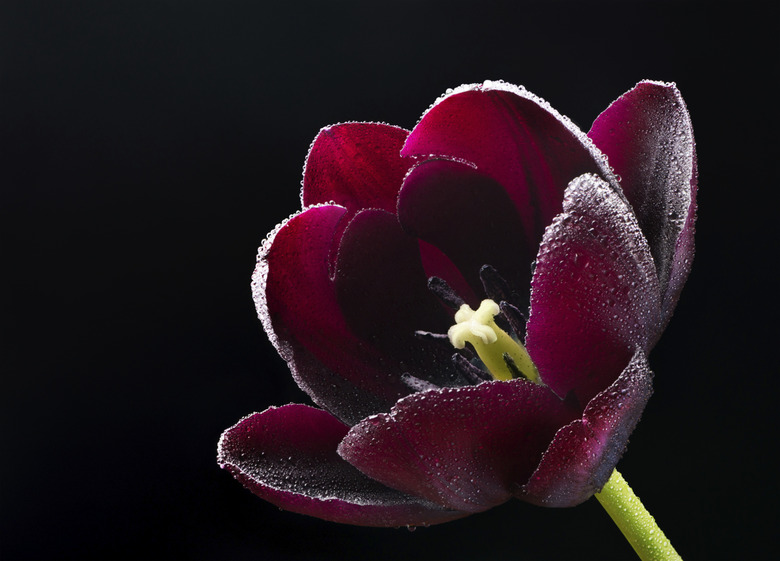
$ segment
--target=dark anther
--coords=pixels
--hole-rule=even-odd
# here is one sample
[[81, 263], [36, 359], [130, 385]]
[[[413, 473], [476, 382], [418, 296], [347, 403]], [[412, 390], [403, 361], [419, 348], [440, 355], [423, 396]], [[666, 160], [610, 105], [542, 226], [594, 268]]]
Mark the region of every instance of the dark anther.
[[415, 332], [415, 336], [421, 339], [431, 340], [436, 341], [449, 341], [449, 338], [447, 334], [441, 334], [424, 331], [419, 330]]
[[401, 376], [401, 380], [410, 388], [416, 391], [420, 391], [440, 389], [440, 387], [428, 381], [415, 377], [408, 373], [405, 373]]
[[452, 357], [453, 363], [457, 372], [470, 384], [475, 385], [485, 381], [493, 380], [490, 374], [475, 366], [466, 358], [462, 355], [456, 352]]
[[523, 309], [528, 307], [528, 302], [527, 295], [522, 295], [514, 290], [510, 284], [500, 275], [494, 267], [486, 264], [481, 267], [480, 272], [480, 278], [487, 296], [497, 302], [506, 301], [519, 309]]
[[445, 304], [455, 310], [459, 309], [465, 302], [449, 285], [445, 280], [438, 277], [433, 276], [428, 279], [428, 288]]
[[513, 301], [513, 293], [508, 284], [491, 265], [485, 265], [482, 266], [479, 272], [480, 278], [487, 296], [496, 302], [505, 301]]
[[512, 374], [514, 378], [521, 378], [528, 379], [519, 369], [513, 359], [508, 353], [504, 353], [503, 356], [504, 361], [507, 367]]
[[472, 362], [478, 358], [476, 352], [469, 346], [467, 346], [459, 350], [459, 354], [467, 360], [467, 361]]
[[[521, 309], [527, 309], [528, 305], [528, 301], [513, 290], [504, 278], [490, 265], [485, 264], [480, 270], [480, 278], [486, 293], [490, 298], [499, 303], [502, 313], [511, 330], [522, 340], [525, 336], [525, 328], [527, 320]], [[498, 317], [496, 322], [503, 328]]]
[[520, 340], [525, 340], [527, 318], [518, 308], [506, 301], [501, 301], [499, 304], [502, 314], [509, 324], [511, 329]]

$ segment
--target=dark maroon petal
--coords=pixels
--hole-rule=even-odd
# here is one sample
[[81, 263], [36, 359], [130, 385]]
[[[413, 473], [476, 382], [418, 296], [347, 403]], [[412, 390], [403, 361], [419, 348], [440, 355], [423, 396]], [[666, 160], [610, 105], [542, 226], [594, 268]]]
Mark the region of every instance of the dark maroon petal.
[[668, 280], [668, 284], [662, 294], [662, 320], [664, 328], [670, 319], [676, 307], [681, 292], [690, 272], [695, 249], [694, 239], [697, 208], [696, 198], [697, 194], [697, 161], [694, 153], [691, 196], [691, 202], [688, 213], [677, 240]]
[[562, 397], [573, 391], [581, 404], [587, 403], [594, 395], [613, 382], [624, 368], [637, 348], [647, 350], [659, 331], [660, 297], [654, 265], [648, 246], [627, 203], [600, 178], [589, 174], [575, 179], [567, 190], [563, 211], [547, 229], [540, 248], [532, 284], [530, 317], [527, 326], [526, 345], [545, 383]]
[[253, 293], [259, 316], [268, 335], [280, 354], [288, 363], [297, 383], [315, 402], [347, 422], [354, 423], [371, 413], [388, 410], [396, 400], [410, 391], [396, 374], [380, 365], [381, 355], [352, 332], [342, 314], [329, 273], [328, 258], [334, 234], [347, 210], [337, 206], [322, 206], [310, 208], [293, 217], [272, 233], [261, 248], [253, 280]]
[[223, 468], [228, 470], [253, 493], [284, 509], [336, 522], [368, 526], [428, 525], [455, 519], [468, 514], [443, 509], [426, 501], [400, 493], [366, 477], [337, 454], [336, 449], [349, 428], [326, 412], [303, 405], [292, 404], [248, 416], [222, 434], [218, 448], [218, 461]]
[[569, 507], [579, 504], [601, 489], [611, 475], [622, 454], [652, 392], [652, 376], [643, 351], [637, 351], [628, 365], [615, 382], [591, 400], [581, 418], [560, 429], [545, 454], [538, 468], [528, 482], [516, 496], [537, 505], [552, 507]]
[[400, 376], [406, 372], [435, 383], [442, 382], [441, 375], [452, 371], [450, 358], [453, 350], [448, 344], [421, 340], [414, 335], [417, 330], [444, 334], [452, 321], [427, 287], [427, 279], [420, 258], [417, 240], [403, 231], [395, 215], [381, 210], [364, 210], [357, 214], [346, 229], [339, 248], [334, 283], [339, 305], [352, 332], [379, 350], [384, 358], [381, 367]]
[[694, 138], [689, 115], [682, 97], [674, 84], [644, 81], [612, 103], [595, 121], [588, 135], [608, 157], [609, 162], [620, 176], [623, 189], [637, 216], [641, 228], [648, 240], [656, 265], [663, 298], [664, 324], [671, 315], [689, 271], [694, 252], [693, 239], [697, 185]]
[[410, 134], [401, 154], [407, 156], [437, 155], [465, 160], [474, 163], [479, 171], [490, 176], [506, 188], [521, 217], [530, 251], [535, 252], [545, 228], [560, 211], [564, 190], [572, 178], [588, 172], [597, 173], [612, 181], [613, 177], [603, 157], [580, 130], [541, 99], [521, 88], [502, 83], [486, 83], [482, 85], [464, 86], [439, 100], [423, 117]]
[[492, 178], [462, 163], [445, 160], [428, 160], [412, 170], [405, 180], [398, 199], [398, 219], [408, 233], [433, 245], [447, 255], [463, 275], [473, 291], [479, 295], [483, 292], [478, 270], [484, 265], [491, 264], [513, 286], [528, 286], [530, 279], [530, 266], [537, 249], [531, 253], [525, 240], [521, 220], [505, 189]]
[[404, 177], [413, 161], [400, 157], [400, 151], [409, 133], [406, 129], [378, 123], [344, 123], [323, 128], [313, 142], [305, 164], [302, 196], [303, 206], [331, 202], [345, 206], [352, 214], [363, 208], [376, 208], [395, 213], [396, 199]]
[[518, 379], [510, 382], [486, 382], [479, 385], [423, 392], [401, 399], [389, 413], [369, 417], [351, 429], [339, 447], [339, 454], [370, 477], [398, 490], [425, 498], [448, 508], [471, 512], [483, 511], [509, 499], [515, 487], [526, 482], [558, 429], [578, 416], [544, 386]]

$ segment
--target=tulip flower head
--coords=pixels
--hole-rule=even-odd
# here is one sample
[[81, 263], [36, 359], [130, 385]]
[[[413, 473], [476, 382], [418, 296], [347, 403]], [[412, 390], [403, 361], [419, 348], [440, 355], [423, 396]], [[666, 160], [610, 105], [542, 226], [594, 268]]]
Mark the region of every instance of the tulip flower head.
[[313, 142], [303, 171], [302, 209], [272, 231], [261, 246], [251, 288], [263, 327], [297, 382], [317, 406], [289, 404], [249, 415], [224, 432], [219, 444], [219, 463], [255, 494], [285, 509], [337, 522], [371, 526], [429, 525], [484, 511], [513, 498], [544, 506], [575, 506], [604, 489], [653, 390], [647, 357], [670, 319], [691, 265], [696, 204], [695, 143], [687, 110], [675, 84], [643, 81], [612, 103], [585, 134], [543, 100], [523, 88], [500, 82], [466, 85], [447, 92], [429, 108], [411, 131], [379, 123], [344, 123], [323, 128]]

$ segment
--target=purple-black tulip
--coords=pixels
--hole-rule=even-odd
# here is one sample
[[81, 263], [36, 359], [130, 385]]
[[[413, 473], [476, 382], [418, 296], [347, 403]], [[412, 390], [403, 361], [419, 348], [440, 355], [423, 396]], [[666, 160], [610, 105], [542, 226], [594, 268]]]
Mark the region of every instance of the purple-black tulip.
[[647, 357], [670, 318], [691, 265], [695, 216], [696, 172], [694, 139], [686, 107], [674, 84], [644, 81], [616, 100], [597, 119], [587, 136], [542, 100], [522, 88], [499, 82], [463, 86], [438, 99], [412, 131], [377, 123], [346, 123], [323, 128], [313, 143], [305, 165], [301, 211], [277, 227], [261, 245], [252, 289], [262, 325], [298, 383], [319, 408], [294, 403], [251, 415], [224, 432], [219, 444], [219, 463], [257, 495], [285, 509], [343, 523], [376, 526], [436, 524], [485, 510], [514, 497], [543, 506], [574, 506], [599, 491], [610, 476], [653, 390]]

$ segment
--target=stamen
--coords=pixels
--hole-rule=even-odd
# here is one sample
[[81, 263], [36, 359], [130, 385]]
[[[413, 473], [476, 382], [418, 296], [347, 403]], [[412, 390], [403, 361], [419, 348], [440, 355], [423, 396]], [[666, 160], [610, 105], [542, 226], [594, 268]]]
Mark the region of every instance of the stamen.
[[428, 279], [428, 288], [445, 304], [451, 308], [456, 310], [462, 306], [465, 302], [449, 285], [444, 279], [433, 276]]
[[511, 380], [514, 376], [513, 370], [507, 365], [504, 355], [509, 355], [517, 369], [522, 373], [524, 377], [534, 382], [539, 382], [539, 374], [529, 355], [521, 343], [513, 339], [495, 323], [494, 317], [500, 312], [499, 306], [493, 300], [485, 299], [476, 311], [470, 308], [467, 304], [463, 304], [455, 315], [456, 324], [450, 327], [448, 334], [450, 341], [455, 348], [462, 349], [467, 342], [474, 348], [487, 369], [494, 379], [503, 380]]
[[525, 338], [527, 318], [518, 308], [506, 301], [500, 301], [499, 306], [503, 316], [507, 321], [511, 329], [520, 340], [524, 340]]
[[453, 363], [457, 372], [470, 384], [475, 385], [485, 381], [489, 381], [493, 379], [488, 373], [474, 365], [465, 357], [459, 353], [455, 353], [452, 357]]
[[416, 391], [420, 391], [433, 390], [440, 389], [440, 387], [432, 383], [422, 379], [415, 377], [408, 373], [404, 373], [401, 377], [402, 382], [412, 389]]
[[495, 301], [511, 301], [512, 292], [507, 282], [499, 274], [493, 266], [487, 264], [482, 266], [479, 272], [480, 279], [487, 295], [491, 299]]
[[527, 309], [529, 303], [526, 296], [524, 296], [512, 289], [512, 285], [505, 280], [498, 272], [495, 268], [487, 264], [482, 266], [479, 272], [481, 282], [486, 293], [489, 298], [499, 303], [505, 301], [520, 309]]

